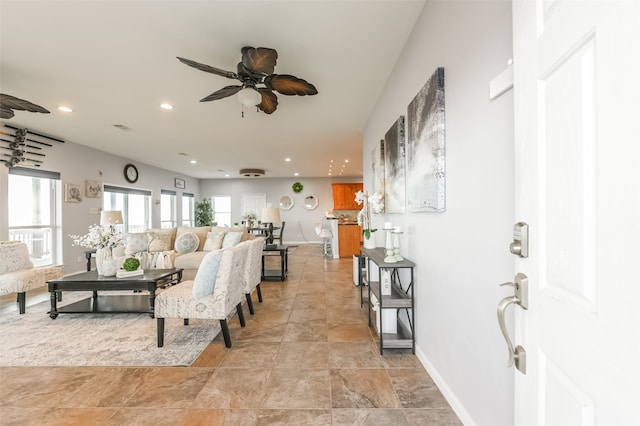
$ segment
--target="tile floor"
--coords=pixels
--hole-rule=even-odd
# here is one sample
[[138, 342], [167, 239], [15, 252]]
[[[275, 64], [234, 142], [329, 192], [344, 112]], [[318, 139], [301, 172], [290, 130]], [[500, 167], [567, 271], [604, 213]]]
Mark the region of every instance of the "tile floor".
[[[352, 283], [352, 259], [324, 260], [319, 245], [301, 245], [289, 257], [289, 278], [284, 282], [266, 282], [262, 284], [264, 303], [258, 304], [254, 293], [255, 316], [250, 316], [245, 308], [247, 326], [241, 329], [236, 317], [230, 321], [233, 347], [227, 350], [219, 335], [190, 367], [45, 367], [32, 368], [0, 367], [0, 425], [380, 425], [457, 425], [461, 424], [417, 358], [408, 351], [388, 350], [380, 356], [375, 331], [367, 326], [367, 312], [360, 307], [359, 290]], [[0, 299], [0, 313], [16, 310], [15, 297]], [[28, 303], [39, 299], [28, 295]], [[49, 294], [43, 293], [40, 297], [46, 300]]]

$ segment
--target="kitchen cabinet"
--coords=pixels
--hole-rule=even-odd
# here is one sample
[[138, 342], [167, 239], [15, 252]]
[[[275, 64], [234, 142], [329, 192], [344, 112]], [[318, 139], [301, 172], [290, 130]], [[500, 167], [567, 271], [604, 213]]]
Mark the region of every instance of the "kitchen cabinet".
[[363, 190], [363, 183], [334, 183], [332, 186], [334, 210], [358, 210], [362, 208], [355, 201], [355, 192]]
[[339, 257], [351, 257], [360, 252], [361, 232], [361, 227], [357, 225], [338, 225], [338, 233]]

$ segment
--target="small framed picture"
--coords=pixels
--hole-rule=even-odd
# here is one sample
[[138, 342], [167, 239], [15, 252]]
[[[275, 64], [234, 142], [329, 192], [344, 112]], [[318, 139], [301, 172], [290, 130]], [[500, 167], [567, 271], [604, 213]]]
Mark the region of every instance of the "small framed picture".
[[89, 198], [101, 198], [103, 190], [102, 182], [94, 180], [85, 180], [85, 196]]
[[66, 183], [65, 185], [64, 202], [81, 202], [82, 200], [81, 190], [79, 185], [75, 184]]
[[181, 189], [185, 189], [185, 180], [177, 178], [175, 178], [175, 187]]

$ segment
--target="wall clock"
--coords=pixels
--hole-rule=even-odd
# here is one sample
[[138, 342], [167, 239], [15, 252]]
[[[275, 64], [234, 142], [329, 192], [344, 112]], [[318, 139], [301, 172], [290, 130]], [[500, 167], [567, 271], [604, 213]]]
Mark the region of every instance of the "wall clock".
[[124, 168], [124, 176], [126, 180], [130, 183], [134, 183], [138, 180], [139, 174], [137, 169], [135, 165], [131, 164], [127, 164]]

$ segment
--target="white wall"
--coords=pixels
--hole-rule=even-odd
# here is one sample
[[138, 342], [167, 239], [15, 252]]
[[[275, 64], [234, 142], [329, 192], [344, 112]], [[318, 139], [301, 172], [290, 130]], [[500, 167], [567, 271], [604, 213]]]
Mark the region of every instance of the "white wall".
[[[201, 197], [207, 197], [218, 195], [232, 195], [232, 219], [240, 221], [241, 209], [241, 194], [246, 193], [252, 194], [259, 193], [266, 193], [266, 203], [278, 208], [280, 196], [289, 195], [294, 201], [294, 206], [289, 210], [281, 210], [281, 219], [286, 222], [283, 238], [283, 242], [288, 243], [320, 242], [315, 232], [314, 227], [321, 222], [326, 210], [333, 210], [332, 183], [342, 183], [363, 182], [361, 177], [355, 178], [251, 178], [229, 179], [209, 179], [201, 181]], [[319, 203], [315, 210], [306, 210], [303, 206], [303, 200], [308, 195], [317, 196]], [[304, 187], [302, 192], [295, 194], [292, 189], [292, 184], [298, 180]]]
[[[179, 198], [183, 192], [192, 193], [199, 198], [199, 180], [197, 179], [120, 157], [67, 141], [63, 144], [56, 144], [47, 150], [42, 170], [60, 172], [62, 184], [69, 183], [78, 184], [83, 188], [86, 179], [101, 181], [106, 184], [152, 191], [153, 200], [160, 199], [160, 189], [175, 190]], [[65, 266], [65, 273], [77, 272], [86, 269], [86, 261], [84, 257], [84, 248], [71, 245], [69, 234], [85, 234], [91, 225], [99, 222], [99, 214], [90, 214], [90, 208], [102, 208], [102, 198], [90, 198], [84, 197], [81, 203], [62, 203], [62, 243], [63, 257], [62, 261]], [[0, 169], [0, 240], [8, 239], [7, 195], [8, 191], [8, 169], [3, 165]], [[139, 180], [133, 185], [124, 180], [123, 168], [128, 163], [135, 164], [139, 172]], [[160, 206], [153, 203], [152, 221], [153, 227], [160, 227]], [[186, 180], [186, 189], [174, 189], [175, 177]], [[47, 131], [38, 129], [44, 133]]]
[[[364, 187], [371, 189], [371, 151], [398, 117], [406, 114], [407, 105], [438, 66], [445, 67], [446, 141], [446, 212], [394, 214], [375, 217], [375, 225], [390, 221], [406, 230], [401, 246], [401, 254], [417, 264], [416, 303], [417, 354], [465, 424], [492, 425], [510, 425], [513, 421], [513, 370], [506, 368], [507, 350], [496, 320], [496, 305], [509, 291], [497, 285], [513, 278], [513, 260], [507, 249], [514, 220], [513, 149], [513, 120], [511, 91], [491, 103], [488, 98], [488, 82], [502, 71], [511, 55], [511, 7], [508, 1], [482, 2], [428, 1], [364, 130]], [[383, 233], [376, 233], [377, 246], [383, 246]]]

